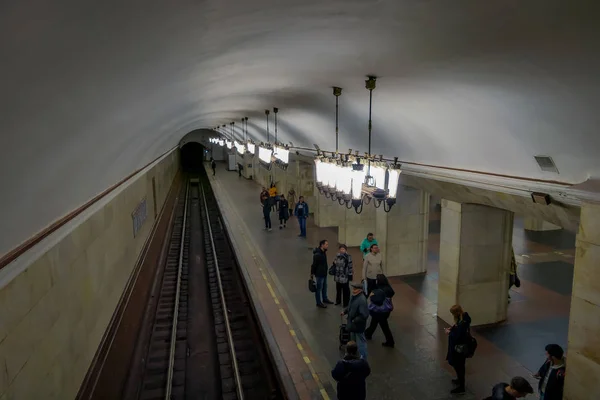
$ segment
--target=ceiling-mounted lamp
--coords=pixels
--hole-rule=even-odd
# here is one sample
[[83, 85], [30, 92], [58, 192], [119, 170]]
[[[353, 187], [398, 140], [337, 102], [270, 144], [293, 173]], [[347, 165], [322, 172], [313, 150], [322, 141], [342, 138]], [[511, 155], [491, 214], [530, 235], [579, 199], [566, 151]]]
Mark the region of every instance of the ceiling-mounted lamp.
[[359, 214], [362, 212], [363, 203], [362, 196], [362, 186], [365, 179], [365, 169], [363, 163], [362, 165], [360, 157], [356, 157], [355, 162], [351, 166], [352, 170], [351, 175], [352, 179], [352, 183], [351, 204], [354, 208], [356, 213]]
[[270, 169], [271, 167], [272, 154], [273, 152], [271, 147], [269, 144], [261, 143], [259, 146], [258, 152], [260, 163], [264, 168]]
[[401, 171], [401, 166], [398, 162], [398, 157], [394, 157], [394, 163], [388, 167], [387, 193], [387, 197], [384, 203], [384, 211], [389, 212], [396, 202], [397, 190], [399, 183], [399, 178]]
[[247, 144], [247, 150], [250, 154], [254, 155], [256, 150], [255, 144], [250, 141]]

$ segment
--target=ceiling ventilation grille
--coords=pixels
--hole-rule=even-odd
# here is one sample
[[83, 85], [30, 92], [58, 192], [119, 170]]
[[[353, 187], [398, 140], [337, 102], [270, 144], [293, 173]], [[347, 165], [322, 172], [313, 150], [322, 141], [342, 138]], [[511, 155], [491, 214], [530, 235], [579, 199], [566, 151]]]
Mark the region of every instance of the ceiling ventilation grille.
[[551, 157], [547, 156], [536, 156], [534, 157], [539, 166], [542, 171], [551, 172], [558, 174], [559, 172], [554, 162]]

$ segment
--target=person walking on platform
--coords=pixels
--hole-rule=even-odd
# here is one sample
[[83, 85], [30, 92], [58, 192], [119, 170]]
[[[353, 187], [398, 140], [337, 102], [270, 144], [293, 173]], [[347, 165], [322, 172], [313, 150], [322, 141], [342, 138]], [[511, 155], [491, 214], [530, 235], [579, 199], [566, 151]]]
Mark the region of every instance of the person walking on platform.
[[317, 289], [315, 293], [316, 302], [316, 306], [320, 308], [327, 308], [326, 304], [334, 304], [328, 299], [327, 290], [327, 283], [328, 265], [326, 253], [328, 248], [328, 240], [321, 240], [318, 247], [313, 250], [313, 261], [311, 267], [311, 278], [316, 278], [316, 287]]
[[374, 244], [378, 244], [377, 240], [374, 238], [374, 234], [370, 232], [369, 232], [366, 237], [362, 242], [360, 246], [360, 250], [361, 250], [363, 256], [363, 260], [369, 253], [372, 245]]
[[347, 246], [344, 244], [340, 244], [338, 253], [335, 258], [331, 267], [332, 268], [330, 273], [333, 272], [334, 280], [336, 283], [336, 298], [335, 305], [342, 304], [344, 308], [348, 306], [350, 295], [350, 289], [349, 284], [353, 279], [353, 263], [351, 255], [347, 253]]
[[211, 160], [210, 161], [213, 174], [214, 177], [216, 173], [216, 164], [215, 160], [211, 157]]
[[262, 207], [264, 220], [265, 220], [265, 230], [271, 231], [272, 230], [271, 219], [271, 206], [267, 195], [263, 193], [261, 196]]
[[358, 352], [357, 342], [351, 341], [347, 343], [343, 359], [337, 362], [335, 367], [331, 372], [332, 377], [337, 383], [337, 400], [366, 400], [366, 378], [370, 375], [371, 371], [370, 367], [366, 359], [362, 358]]
[[550, 344], [545, 347], [547, 359], [537, 373], [533, 377], [540, 380], [538, 388], [541, 400], [561, 400], [563, 397], [564, 384], [565, 378], [565, 364], [564, 351], [560, 345], [556, 344]]
[[357, 343], [359, 353], [363, 359], [367, 360], [367, 344], [365, 334], [366, 325], [369, 314], [366, 298], [363, 293], [363, 287], [362, 283], [351, 282], [352, 296], [346, 309], [340, 315], [347, 315], [347, 323], [346, 328], [349, 333], [350, 331], [350, 338]]
[[372, 244], [370, 247], [370, 252], [365, 256], [363, 264], [363, 279], [365, 279], [367, 283], [367, 291], [366, 295], [368, 298], [370, 294], [376, 286], [376, 279], [378, 274], [383, 274], [383, 270], [382, 257], [379, 248], [377, 244]]
[[374, 332], [379, 324], [386, 339], [381, 345], [385, 347], [394, 347], [395, 345], [394, 339], [388, 323], [388, 320], [393, 307], [392, 299], [395, 293], [386, 276], [382, 274], [378, 274], [376, 278], [376, 287], [373, 291], [370, 297], [369, 311], [371, 316], [371, 321], [369, 327], [366, 329], [365, 334], [367, 340], [371, 340]]
[[267, 201], [269, 198], [269, 194], [266, 188], [263, 186], [259, 195], [260, 199], [261, 206], [264, 206], [266, 200]]
[[288, 201], [283, 194], [280, 195], [279, 206], [279, 222], [280, 224], [279, 229], [281, 229], [286, 227], [287, 221], [289, 218], [289, 205]]
[[[495, 385], [492, 389], [492, 395], [483, 400], [513, 400], [526, 397], [529, 394], [533, 394], [533, 389], [530, 384], [525, 378], [518, 376], [512, 378], [510, 384], [502, 382]], [[539, 400], [545, 400], [544, 398]]]
[[450, 312], [454, 318], [455, 324], [449, 328], [444, 329], [449, 338], [448, 340], [447, 361], [454, 369], [458, 377], [452, 381], [458, 386], [450, 392], [452, 394], [461, 394], [465, 392], [466, 353], [459, 351], [461, 345], [469, 345], [471, 319], [468, 313], [463, 311], [461, 305], [455, 305], [451, 307]]
[[294, 214], [299, 222], [300, 232], [299, 237], [306, 237], [306, 220], [309, 213], [309, 209], [308, 204], [304, 201], [304, 197], [300, 195], [298, 203], [295, 205]]

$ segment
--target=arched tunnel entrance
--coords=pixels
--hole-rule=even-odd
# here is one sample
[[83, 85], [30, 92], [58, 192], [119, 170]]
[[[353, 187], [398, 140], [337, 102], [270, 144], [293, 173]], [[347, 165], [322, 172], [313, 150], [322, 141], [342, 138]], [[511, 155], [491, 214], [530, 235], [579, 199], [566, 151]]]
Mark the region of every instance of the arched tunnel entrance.
[[205, 147], [201, 144], [196, 142], [188, 142], [182, 146], [180, 150], [182, 171], [187, 172], [199, 172], [203, 167], [203, 163], [206, 151]]

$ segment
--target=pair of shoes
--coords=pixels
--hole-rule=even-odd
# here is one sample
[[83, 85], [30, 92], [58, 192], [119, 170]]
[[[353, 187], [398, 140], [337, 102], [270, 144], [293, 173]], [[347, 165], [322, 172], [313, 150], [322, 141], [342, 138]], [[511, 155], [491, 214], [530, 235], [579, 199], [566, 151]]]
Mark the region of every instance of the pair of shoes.
[[333, 302], [328, 299], [325, 299], [323, 302], [323, 303], [328, 304], [334, 304]]
[[285, 223], [283, 226], [285, 229], [287, 227]]
[[325, 304], [322, 303], [315, 305], [320, 308], [327, 308], [327, 306]]
[[335, 304], [333, 305], [337, 306], [341, 304], [340, 302], [335, 302]]
[[383, 342], [382, 345], [384, 347], [394, 348], [395, 346], [395, 344], [393, 343]]
[[269, 233], [271, 230], [272, 232], [272, 228], [268, 228]]
[[283, 228], [280, 224], [279, 229], [281, 230]]
[[454, 389], [449, 393], [454, 394], [465, 394], [466, 391], [464, 387], [459, 387]]

